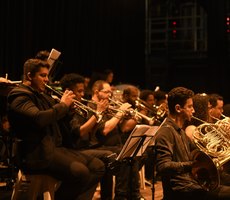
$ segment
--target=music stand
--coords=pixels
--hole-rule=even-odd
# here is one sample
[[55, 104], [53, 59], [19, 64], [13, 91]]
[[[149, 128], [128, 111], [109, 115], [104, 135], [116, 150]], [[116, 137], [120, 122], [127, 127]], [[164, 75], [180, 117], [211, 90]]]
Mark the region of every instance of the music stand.
[[127, 160], [130, 165], [129, 183], [130, 185], [130, 198], [131, 200], [132, 190], [132, 174], [133, 159], [138, 156], [142, 156], [149, 144], [153, 143], [155, 137], [154, 137], [159, 127], [160, 126], [153, 126], [141, 124], [140, 125], [136, 125], [126, 141], [121, 151], [116, 159], [118, 161], [122, 161], [125, 159]]

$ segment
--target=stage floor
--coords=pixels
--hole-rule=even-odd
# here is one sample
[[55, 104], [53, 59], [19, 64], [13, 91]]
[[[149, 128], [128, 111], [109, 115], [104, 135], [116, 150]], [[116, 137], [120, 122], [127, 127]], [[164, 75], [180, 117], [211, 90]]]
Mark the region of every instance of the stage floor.
[[[161, 181], [157, 181], [154, 185], [155, 190], [154, 199], [155, 200], [162, 200], [163, 196], [162, 186]], [[145, 189], [141, 189], [141, 192], [143, 196], [146, 200], [153, 200], [152, 195], [152, 187], [148, 185], [147, 184]]]
[[[159, 181], [154, 184], [155, 190], [154, 200], [162, 200], [163, 197], [162, 192], [162, 188], [161, 181]], [[146, 185], [145, 189], [141, 189], [141, 193], [146, 200], [153, 200], [152, 195], [152, 187], [147, 184]], [[3, 200], [10, 200], [11, 198], [11, 196], [12, 190], [7, 189], [3, 187], [0, 187], [0, 199]], [[94, 196], [96, 197], [92, 200], [100, 200], [100, 198], [97, 198], [97, 195]], [[2, 185], [0, 185], [0, 186], [4, 186]]]
[[[163, 198], [163, 194], [161, 181], [157, 181], [154, 185], [155, 191], [154, 198], [152, 198], [152, 187], [148, 184], [145, 185], [145, 189], [141, 189], [141, 193], [143, 197], [147, 200], [162, 200]], [[95, 195], [93, 199], [94, 200], [100, 200], [100, 193], [99, 189], [96, 193], [95, 191]]]

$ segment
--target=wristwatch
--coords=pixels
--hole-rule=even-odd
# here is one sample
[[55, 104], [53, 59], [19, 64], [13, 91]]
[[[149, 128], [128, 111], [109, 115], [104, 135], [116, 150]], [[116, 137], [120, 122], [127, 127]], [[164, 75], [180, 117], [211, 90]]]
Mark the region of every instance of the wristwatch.
[[97, 122], [98, 123], [102, 120], [103, 116], [102, 112], [100, 112], [96, 111], [94, 114], [95, 118], [96, 116]]

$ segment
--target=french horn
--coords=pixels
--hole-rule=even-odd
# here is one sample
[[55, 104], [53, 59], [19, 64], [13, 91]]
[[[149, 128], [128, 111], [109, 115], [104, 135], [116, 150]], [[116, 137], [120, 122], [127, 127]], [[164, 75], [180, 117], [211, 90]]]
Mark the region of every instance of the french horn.
[[193, 159], [197, 161], [198, 165], [195, 166], [192, 170], [193, 175], [204, 189], [210, 191], [215, 189], [219, 186], [220, 182], [220, 177], [221, 173], [227, 169], [229, 164], [230, 158], [230, 123], [229, 118], [227, 118], [218, 121], [214, 124], [205, 122], [198, 126], [195, 130], [193, 134], [194, 141], [199, 150], [193, 155]]

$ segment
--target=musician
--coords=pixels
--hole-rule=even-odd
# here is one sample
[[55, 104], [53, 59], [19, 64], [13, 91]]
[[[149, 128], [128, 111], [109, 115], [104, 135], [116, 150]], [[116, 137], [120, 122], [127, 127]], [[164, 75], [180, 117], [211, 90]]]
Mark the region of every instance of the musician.
[[107, 68], [107, 70], [106, 68], [103, 72], [104, 76], [104, 80], [110, 84], [111, 86], [114, 78], [114, 73], [112, 69]]
[[[141, 100], [144, 104], [146, 108], [142, 107], [144, 108], [140, 107], [139, 113], [140, 112], [150, 118], [156, 118], [151, 122], [152, 124], [150, 125], [160, 125], [160, 121], [157, 120], [157, 116], [156, 109], [154, 109], [155, 100], [154, 97], [154, 93], [152, 90], [144, 89], [146, 90], [141, 90], [140, 94], [140, 98]], [[151, 183], [154, 184], [155, 174], [156, 170], [155, 169], [156, 164], [155, 163], [155, 156], [154, 145], [147, 147], [145, 154], [146, 154], [146, 157], [144, 161], [145, 169], [145, 179]], [[143, 119], [142, 122], [142, 123], [146, 124], [150, 124], [148, 120]]]
[[[144, 89], [146, 90], [141, 90], [140, 93], [140, 97], [139, 97], [141, 101], [140, 104], [142, 105], [143, 103], [143, 106], [139, 106], [139, 112], [140, 112], [150, 118], [155, 117], [157, 113], [156, 114], [156, 109], [154, 109], [154, 101], [155, 103], [154, 95], [152, 90]], [[156, 120], [154, 120], [151, 122], [152, 124], [147, 120], [143, 119], [142, 122], [142, 123], [146, 124], [150, 124], [151, 125], [156, 124]]]
[[167, 99], [168, 95], [165, 91], [160, 90], [154, 91], [154, 101], [155, 99], [154, 105], [160, 109], [157, 110], [161, 110], [165, 112], [160, 115], [157, 116], [159, 116], [158, 120], [161, 122], [163, 121], [168, 114], [168, 104]]
[[114, 81], [114, 75], [115, 75], [113, 70], [109, 68], [105, 69], [103, 72], [104, 76], [104, 80], [110, 84], [112, 90], [115, 90]]
[[209, 121], [210, 123], [214, 123], [222, 118], [224, 102], [224, 100], [222, 96], [216, 93], [211, 94], [207, 95], [209, 96]]
[[[193, 141], [194, 141], [194, 137], [193, 135], [197, 127], [205, 123], [208, 123], [209, 115], [209, 96], [205, 93], [198, 93], [193, 96], [193, 105], [195, 112], [193, 115], [193, 117], [190, 122], [185, 123], [185, 132], [188, 137]], [[220, 178], [221, 184], [228, 185], [230, 185], [230, 174], [229, 169], [224, 169], [220, 174]], [[213, 136], [215, 133], [216, 132], [213, 132]]]
[[74, 73], [69, 73], [71, 74], [66, 74], [61, 78], [60, 83], [61, 87], [63, 91], [68, 90], [66, 89], [73, 91], [73, 92], [76, 96], [75, 97], [76, 103], [74, 111], [73, 109], [73, 114], [71, 117], [71, 129], [76, 130], [78, 130], [78, 133], [73, 133], [72, 137], [76, 137], [76, 141], [71, 138], [70, 144], [65, 144], [74, 148], [80, 149], [89, 148], [89, 139], [90, 135], [89, 134], [92, 130], [99, 122], [99, 117], [102, 117], [102, 113], [107, 109], [108, 105], [108, 101], [103, 100], [99, 102], [97, 108], [94, 110], [89, 107], [86, 106], [87, 102], [83, 101], [84, 93], [84, 77], [78, 74]]
[[[122, 99], [122, 103], [127, 102], [131, 104], [132, 106], [131, 108], [135, 111], [130, 113], [126, 118], [130, 119], [124, 122], [125, 126], [121, 129], [123, 133], [122, 136], [122, 140], [124, 144], [135, 126], [138, 124], [144, 124], [153, 125], [155, 121], [156, 120], [148, 120], [152, 117], [148, 117], [146, 112], [146, 108], [143, 107], [143, 105], [140, 106], [141, 102], [139, 101], [141, 92], [141, 90], [137, 87], [133, 85], [129, 85], [128, 87], [123, 90]], [[141, 168], [144, 164], [144, 163], [148, 162], [148, 158], [152, 160], [153, 150], [152, 152], [152, 147], [150, 147], [143, 153], [142, 157], [138, 158], [139, 160], [139, 166], [140, 170]], [[153, 95], [152, 97], [150, 93], [149, 102], [151, 103], [153, 100]], [[147, 94], [149, 94], [149, 92], [147, 89]], [[144, 115], [139, 115], [142, 114]]]
[[154, 96], [154, 101], [155, 99], [154, 103], [156, 106], [160, 106], [162, 104], [166, 104], [167, 106], [167, 99], [168, 95], [165, 91], [159, 90], [157, 90], [153, 92]]
[[157, 170], [160, 174], [162, 178], [162, 182], [163, 190], [164, 200], [172, 200], [176, 199], [179, 200], [210, 199], [230, 199], [230, 187], [226, 186], [220, 186], [213, 191], [208, 191], [203, 188], [199, 183], [192, 175], [192, 169], [199, 167], [199, 163], [193, 160], [192, 152], [197, 148], [193, 144], [189, 138], [182, 129], [186, 121], [190, 121], [194, 112], [192, 96], [193, 97], [195, 93], [191, 90], [184, 87], [174, 87], [168, 94], [168, 99], [169, 115], [164, 122], [157, 134], [155, 143], [156, 147], [156, 154]]
[[9, 112], [8, 115], [12, 130], [16, 137], [21, 140], [18, 147], [19, 167], [24, 173], [45, 173], [62, 181], [60, 186], [55, 194], [55, 200], [61, 200], [65, 199], [74, 200], [84, 192], [88, 194], [88, 199], [91, 199], [94, 193], [95, 192], [90, 189], [95, 187], [104, 174], [104, 165], [102, 161], [94, 157], [91, 157], [81, 152], [63, 147], [62, 136], [59, 126], [60, 120], [69, 113], [70, 109], [73, 104], [75, 96], [72, 91], [66, 90], [61, 98], [59, 103], [56, 103], [54, 99], [44, 93], [48, 79], [49, 64], [45, 61], [38, 59], [28, 59], [24, 64], [24, 79], [22, 84], [10, 92], [8, 96], [8, 108]]
[[153, 91], [148, 89], [143, 89], [145, 90], [141, 90], [140, 93], [139, 98], [145, 102], [149, 107], [153, 107], [155, 103], [154, 94], [154, 92]]
[[193, 96], [193, 106], [195, 111], [193, 115], [196, 118], [193, 118], [189, 121], [185, 122], [184, 126], [185, 132], [189, 138], [193, 141], [193, 133], [196, 128], [196, 127], [205, 122], [208, 122], [209, 116], [209, 97], [207, 94], [203, 93], [198, 93]]
[[47, 50], [42, 50], [38, 52], [37, 52], [35, 56], [36, 59], [47, 60], [49, 58], [50, 52]]
[[[123, 144], [125, 143], [130, 134], [133, 129], [137, 124], [142, 122], [142, 118], [138, 116], [135, 112], [129, 112], [125, 117], [130, 120], [126, 120], [122, 123], [124, 124], [121, 130], [123, 132], [122, 136], [122, 140]], [[137, 105], [136, 102], [138, 100], [140, 93], [140, 89], [137, 87], [133, 85], [129, 85], [128, 87], [123, 90], [122, 96], [122, 100], [120, 100], [124, 103], [128, 103], [131, 104], [131, 108], [138, 111]]]
[[[121, 103], [114, 114], [113, 109], [114, 108], [110, 108], [103, 114], [102, 123], [99, 123], [97, 127], [94, 130], [92, 140], [91, 138], [92, 143], [98, 143], [99, 147], [96, 149], [105, 149], [110, 150], [118, 154], [121, 150], [123, 145], [121, 135], [124, 133], [120, 130], [128, 130], [127, 127], [125, 129], [126, 123], [124, 123], [130, 119], [126, 119], [126, 114], [129, 110], [131, 108], [131, 104], [127, 103]], [[116, 175], [115, 195], [115, 200], [127, 200], [125, 199], [139, 200], [143, 199], [140, 193], [140, 188], [139, 165], [135, 158], [132, 165], [132, 171], [130, 172], [131, 167], [129, 161], [120, 162], [120, 168]], [[92, 91], [92, 101], [98, 103], [103, 99], [109, 101], [112, 96], [112, 90], [109, 83], [103, 80], [98, 80], [93, 84]], [[97, 105], [94, 103], [89, 103], [88, 105], [93, 108], [96, 108]], [[132, 176], [132, 183], [130, 183], [130, 176]]]
[[[86, 102], [82, 100], [84, 96], [84, 77], [78, 74], [74, 73], [69, 73], [71, 74], [66, 74], [61, 78], [60, 82], [62, 90], [64, 91], [67, 89], [71, 90], [76, 95], [75, 100], [80, 102], [75, 109], [70, 119], [67, 119], [70, 126], [71, 131], [72, 135], [69, 137], [63, 136], [65, 139], [65, 145], [71, 148], [80, 150], [87, 154], [101, 159], [107, 165], [110, 160], [110, 156], [113, 155], [113, 151], [96, 149], [90, 144], [90, 137], [91, 137], [90, 133], [92, 133], [94, 129], [100, 121], [100, 117], [102, 117], [102, 113], [107, 109], [108, 105], [108, 101], [103, 99], [98, 102], [96, 108], [94, 112], [84, 106]], [[112, 175], [107, 168], [105, 174], [101, 181], [101, 200], [112, 200], [112, 194], [113, 184]]]

